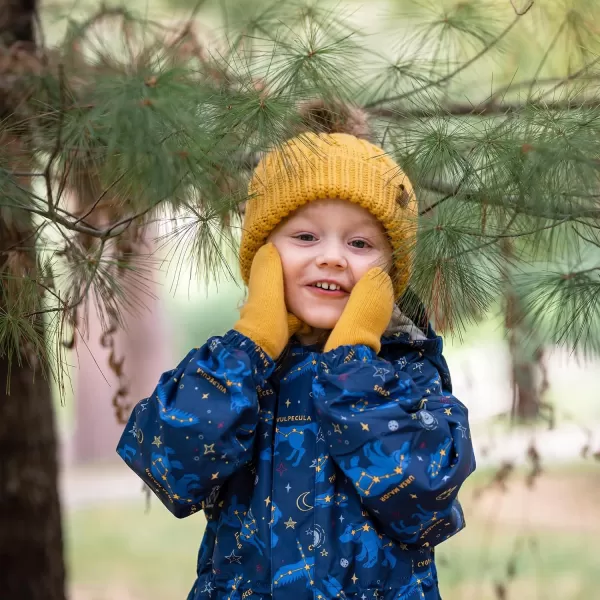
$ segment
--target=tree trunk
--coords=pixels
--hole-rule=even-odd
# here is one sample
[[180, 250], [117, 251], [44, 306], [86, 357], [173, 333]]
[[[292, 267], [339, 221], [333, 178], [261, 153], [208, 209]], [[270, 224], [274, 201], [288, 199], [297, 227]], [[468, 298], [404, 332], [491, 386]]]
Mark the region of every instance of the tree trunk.
[[9, 366], [5, 360], [0, 360], [0, 593], [3, 600], [65, 600], [65, 576], [58, 483], [57, 445], [51, 392], [48, 383], [27, 366], [12, 365], [10, 380], [11, 388], [10, 396], [5, 392]]
[[35, 40], [35, 34], [34, 36], [37, 7], [37, 0], [0, 0], [0, 46], [9, 47], [16, 43], [22, 42], [34, 44]]
[[[14, 356], [9, 369], [8, 356], [0, 357], [0, 595], [3, 600], [65, 600], [65, 577], [58, 482], [57, 442], [50, 385], [35, 368], [40, 359], [25, 347], [20, 356]], [[31, 222], [25, 213], [13, 211], [10, 215], [10, 222], [0, 220], [0, 271], [13, 277], [8, 279], [0, 279], [0, 304], [18, 293], [19, 275], [35, 276], [35, 250], [30, 241]], [[13, 138], [12, 145], [18, 157], [19, 141]]]
[[[510, 355], [512, 396], [511, 417], [513, 421], [522, 422], [532, 422], [543, 417], [551, 423], [551, 408], [543, 401], [543, 397], [548, 387], [547, 375], [543, 361], [544, 356], [543, 348], [535, 343], [535, 333], [529, 329], [525, 321], [521, 301], [509, 277], [505, 273], [504, 308], [504, 318]], [[508, 265], [513, 257], [512, 241], [503, 238], [500, 245]]]
[[[3, 600], [65, 600], [65, 576], [58, 480], [57, 442], [50, 385], [35, 367], [39, 362], [30, 349], [22, 348], [21, 356], [14, 356], [10, 366], [6, 356], [0, 356], [0, 595]], [[26, 275], [35, 277], [35, 248], [31, 222], [25, 212], [5, 209], [0, 215], [0, 272], [13, 277], [0, 279], [0, 310], [11, 295], [19, 292], [19, 277]], [[0, 0], [0, 53], [10, 54], [10, 46], [19, 45], [24, 53], [35, 49], [34, 28], [36, 13], [36, 0]], [[10, 71], [10, 61], [4, 61], [1, 77], [0, 119], [9, 119], [20, 102], [18, 87], [11, 88], [6, 84], [15, 80]], [[28, 171], [29, 157], [22, 139], [17, 137], [0, 136], [2, 147], [18, 170]], [[20, 185], [27, 186], [30, 182], [22, 180]], [[26, 134], [24, 125], [21, 131]]]
[[541, 400], [539, 392], [538, 375], [540, 368], [540, 361], [543, 356], [543, 352], [528, 352], [524, 339], [525, 335], [524, 326], [515, 321], [518, 317], [518, 308], [509, 301], [505, 317], [507, 323], [513, 323], [508, 329], [508, 340], [511, 364], [511, 379], [513, 394], [511, 412], [512, 418], [518, 421], [530, 422], [535, 420], [540, 416]]

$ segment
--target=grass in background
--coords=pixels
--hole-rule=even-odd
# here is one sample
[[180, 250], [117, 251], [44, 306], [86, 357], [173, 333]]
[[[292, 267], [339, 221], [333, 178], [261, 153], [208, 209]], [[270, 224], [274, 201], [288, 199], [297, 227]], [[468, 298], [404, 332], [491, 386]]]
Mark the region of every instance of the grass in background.
[[[441, 589], [444, 600], [496, 600], [494, 585], [506, 578], [507, 566], [516, 547], [520, 548], [514, 576], [506, 598], [534, 600], [590, 600], [600, 587], [600, 574], [594, 548], [600, 532], [600, 516], [594, 504], [600, 490], [600, 475], [594, 465], [584, 463], [550, 471], [541, 478], [538, 485], [528, 494], [520, 475], [506, 494], [490, 489], [475, 502], [473, 492], [492, 478], [492, 471], [477, 472], [465, 485], [461, 496], [469, 527], [440, 547], [437, 552]], [[145, 512], [144, 498], [140, 496], [139, 502], [117, 503], [73, 512], [66, 515], [68, 558], [73, 600], [184, 600], [193, 582], [197, 552], [205, 521], [201, 515], [178, 521], [156, 501], [152, 502], [150, 513]]]

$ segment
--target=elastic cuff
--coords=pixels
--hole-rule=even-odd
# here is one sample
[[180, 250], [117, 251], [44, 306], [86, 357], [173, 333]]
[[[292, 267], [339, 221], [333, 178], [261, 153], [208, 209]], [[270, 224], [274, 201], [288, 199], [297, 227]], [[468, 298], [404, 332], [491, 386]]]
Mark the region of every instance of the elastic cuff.
[[322, 359], [330, 368], [334, 368], [342, 364], [346, 364], [350, 362], [358, 361], [363, 362], [371, 362], [377, 359], [377, 353], [369, 346], [362, 344], [358, 344], [356, 345], [344, 345], [328, 351], [322, 354]]
[[275, 366], [274, 362], [265, 351], [250, 338], [233, 329], [225, 334], [221, 339], [223, 344], [234, 350], [241, 351], [248, 355], [252, 364], [255, 368], [255, 374], [267, 379], [271, 374]]

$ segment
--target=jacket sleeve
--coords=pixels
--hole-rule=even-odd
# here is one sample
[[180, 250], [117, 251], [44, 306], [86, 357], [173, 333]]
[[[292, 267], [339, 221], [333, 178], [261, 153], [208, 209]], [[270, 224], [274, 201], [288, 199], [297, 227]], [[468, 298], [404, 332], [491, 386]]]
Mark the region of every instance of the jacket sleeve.
[[134, 408], [117, 447], [118, 454], [149, 487], [176, 517], [184, 517], [210, 505], [223, 483], [235, 472], [251, 461], [259, 408], [256, 387], [265, 382], [273, 368], [273, 361], [249, 339], [232, 330], [224, 337], [211, 338], [202, 348], [191, 350], [177, 368], [163, 374], [151, 396], [139, 402]]
[[360, 495], [364, 507], [380, 525], [382, 531], [400, 543], [433, 547], [464, 528], [464, 519], [457, 495], [462, 483], [476, 467], [469, 430], [467, 408], [450, 393], [443, 389], [438, 370], [428, 358], [420, 356], [411, 360], [402, 359], [393, 363], [379, 359], [371, 349], [365, 346], [345, 346], [323, 354], [313, 386], [313, 394], [319, 416], [327, 430], [331, 456]]

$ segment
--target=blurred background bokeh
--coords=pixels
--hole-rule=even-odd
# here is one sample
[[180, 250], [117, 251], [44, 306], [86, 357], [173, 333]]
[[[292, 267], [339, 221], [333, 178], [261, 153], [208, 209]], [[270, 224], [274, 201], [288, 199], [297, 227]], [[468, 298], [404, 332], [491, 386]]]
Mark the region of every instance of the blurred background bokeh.
[[[511, 426], [509, 417], [513, 400], [511, 350], [501, 314], [490, 314], [488, 320], [456, 337], [445, 337], [445, 353], [453, 377], [454, 393], [469, 406], [479, 468], [461, 492], [468, 525], [465, 531], [441, 546], [438, 553], [441, 591], [445, 600], [526, 599], [589, 600], [600, 597], [600, 559], [595, 547], [600, 535], [600, 361], [573, 354], [564, 349], [546, 348], [534, 374], [536, 388], [543, 387], [543, 413], [533, 426]], [[219, 282], [199, 281], [191, 266], [172, 267], [159, 244], [151, 241], [156, 260], [149, 284], [153, 296], [144, 295], [145, 308], [128, 319], [128, 331], [117, 333], [108, 345], [91, 313], [88, 338], [70, 354], [71, 380], [62, 399], [55, 394], [61, 446], [61, 489], [66, 536], [69, 588], [72, 600], [156, 600], [185, 598], [194, 580], [196, 557], [204, 526], [202, 515], [179, 521], [143, 492], [141, 483], [113, 452], [122, 428], [117, 422], [111, 400], [118, 386], [125, 385], [131, 402], [150, 394], [160, 374], [175, 365], [190, 348], [230, 329], [243, 296], [242, 285], [223, 276]], [[358, 24], [373, 31], [385, 31], [387, 36], [403, 35], [402, 9], [414, 8], [417, 2], [345, 2], [338, 6]], [[170, 26], [185, 19], [193, 7], [193, 1], [134, 3], [130, 7]], [[500, 62], [484, 64], [472, 74], [473, 85], [491, 85], [491, 70], [504, 75], [517, 65], [531, 69], [519, 50], [517, 36], [512, 46], [505, 48]], [[41, 5], [47, 40], [58, 39], [64, 27], [64, 14], [83, 14], [90, 5], [51, 2]], [[544, 20], [535, 20], [518, 35], [550, 39], [553, 32], [544, 30]], [[209, 10], [198, 14], [198, 22], [208, 29], [219, 27], [218, 14]], [[124, 380], [118, 381], [108, 365], [111, 351], [118, 360], [124, 358]], [[383, 34], [374, 44], [386, 44]]]

